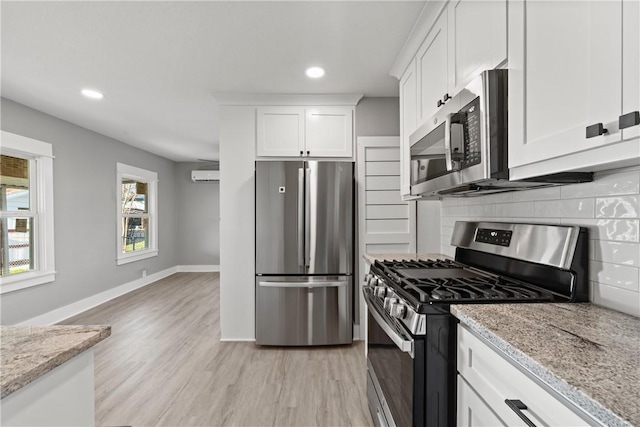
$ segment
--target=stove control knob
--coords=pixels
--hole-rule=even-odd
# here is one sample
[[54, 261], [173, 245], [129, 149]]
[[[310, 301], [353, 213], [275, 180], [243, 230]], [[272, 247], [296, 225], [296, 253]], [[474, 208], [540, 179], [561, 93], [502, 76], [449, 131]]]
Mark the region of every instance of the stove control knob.
[[380, 280], [376, 277], [373, 275], [372, 274], [368, 281], [368, 286], [373, 287], [378, 287], [380, 284]]
[[385, 298], [386, 294], [386, 288], [383, 286], [375, 286], [374, 289], [374, 295], [379, 298]]
[[383, 306], [385, 310], [386, 311], [390, 313], [391, 311], [391, 306], [398, 303], [398, 299], [396, 298], [390, 297], [386, 297], [384, 300]]
[[369, 281], [373, 275], [371, 273], [367, 273], [364, 277], [364, 282], [368, 284], [369, 282]]
[[407, 310], [406, 306], [402, 303], [401, 302], [397, 302], [397, 303], [392, 304], [390, 308], [390, 312], [391, 316], [399, 319], [403, 319], [406, 316]]

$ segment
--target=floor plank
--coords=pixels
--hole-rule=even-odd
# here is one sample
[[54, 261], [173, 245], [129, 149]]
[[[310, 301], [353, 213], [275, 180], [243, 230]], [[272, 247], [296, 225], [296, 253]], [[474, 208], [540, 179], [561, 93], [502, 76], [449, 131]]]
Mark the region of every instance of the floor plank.
[[95, 347], [96, 422], [98, 426], [372, 426], [366, 400], [365, 360], [363, 342], [347, 346], [303, 348], [261, 347], [248, 342], [220, 342], [219, 317], [219, 273], [179, 273], [135, 291], [67, 320], [64, 324], [111, 324], [112, 336]]

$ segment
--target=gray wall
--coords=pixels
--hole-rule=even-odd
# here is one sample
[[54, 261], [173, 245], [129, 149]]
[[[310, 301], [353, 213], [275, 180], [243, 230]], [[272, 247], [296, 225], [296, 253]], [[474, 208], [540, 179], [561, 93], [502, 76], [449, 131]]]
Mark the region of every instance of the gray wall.
[[400, 132], [399, 115], [399, 98], [395, 97], [366, 97], [361, 99], [356, 107], [355, 116], [355, 133], [356, 137], [363, 136], [399, 136]]
[[177, 242], [180, 249], [177, 260], [177, 265], [220, 265], [219, 235], [220, 209], [219, 203], [220, 182], [206, 182], [194, 183], [191, 179], [191, 170], [212, 169], [209, 164], [197, 163], [177, 163], [176, 174], [176, 202], [180, 207], [177, 224]]
[[[175, 266], [178, 258], [177, 233], [176, 163], [74, 125], [8, 100], [1, 99], [1, 121], [3, 130], [40, 140], [53, 144], [54, 166], [55, 251], [57, 276], [54, 282], [1, 295], [1, 324], [12, 324], [37, 316], [139, 278], [144, 268], [150, 274]], [[159, 256], [119, 266], [115, 263], [116, 249], [116, 161], [158, 172], [159, 179]]]

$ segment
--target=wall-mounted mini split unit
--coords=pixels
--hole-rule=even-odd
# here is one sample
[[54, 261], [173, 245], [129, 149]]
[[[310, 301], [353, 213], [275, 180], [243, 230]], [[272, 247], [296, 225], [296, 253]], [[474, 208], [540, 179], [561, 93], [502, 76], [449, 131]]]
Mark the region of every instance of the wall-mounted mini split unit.
[[193, 170], [191, 174], [192, 180], [194, 182], [216, 182], [220, 180], [220, 174], [219, 170]]

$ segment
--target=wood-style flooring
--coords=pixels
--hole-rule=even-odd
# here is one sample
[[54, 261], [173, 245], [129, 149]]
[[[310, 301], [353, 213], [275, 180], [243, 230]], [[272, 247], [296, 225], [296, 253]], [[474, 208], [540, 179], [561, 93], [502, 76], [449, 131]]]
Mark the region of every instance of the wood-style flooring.
[[107, 324], [112, 326], [112, 336], [95, 347], [95, 371], [96, 426], [372, 426], [366, 400], [366, 365], [363, 342], [347, 346], [304, 348], [283, 348], [261, 347], [249, 342], [221, 342], [219, 324], [219, 273], [179, 273], [118, 298], [63, 322], [67, 324]]

